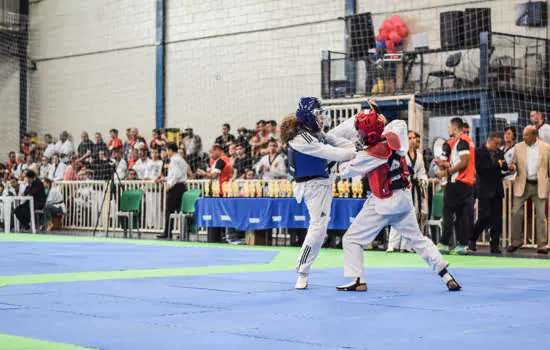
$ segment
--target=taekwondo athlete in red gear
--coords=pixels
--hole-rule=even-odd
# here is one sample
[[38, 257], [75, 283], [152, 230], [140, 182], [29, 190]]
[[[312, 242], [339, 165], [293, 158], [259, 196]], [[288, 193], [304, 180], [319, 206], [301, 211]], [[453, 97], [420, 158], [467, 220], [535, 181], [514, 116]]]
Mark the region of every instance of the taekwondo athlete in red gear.
[[352, 161], [339, 163], [336, 169], [343, 179], [363, 174], [367, 174], [371, 194], [367, 199], [362, 209], [353, 221], [343, 238], [344, 262], [344, 276], [353, 279], [350, 283], [337, 287], [340, 291], [367, 291], [367, 286], [365, 280], [363, 247], [371, 243], [383, 227], [390, 225], [396, 229], [402, 237], [410, 242], [414, 250], [440, 275], [451, 291], [460, 290], [460, 286], [447, 270], [449, 263], [445, 261], [433, 242], [421, 234], [416, 218], [408, 178], [408, 167], [404, 157], [408, 149], [407, 124], [402, 120], [393, 121], [384, 128], [385, 118], [372, 109], [357, 114], [355, 125], [365, 145], [364, 150], [358, 153]]
[[[352, 160], [356, 152], [355, 146], [348, 140], [324, 134], [322, 130], [322, 112], [320, 102], [317, 98], [307, 97], [300, 100], [290, 135], [282, 139], [288, 138], [288, 159], [290, 173], [294, 180], [293, 188], [296, 199], [300, 204], [304, 200], [310, 216], [310, 221], [306, 236], [297, 260], [296, 269], [299, 275], [295, 287], [297, 289], [307, 289], [310, 268], [318, 254], [326, 236], [331, 214], [332, 191], [334, 179], [333, 166], [338, 161]], [[291, 116], [289, 120], [284, 121], [280, 128], [285, 128], [295, 116]]]

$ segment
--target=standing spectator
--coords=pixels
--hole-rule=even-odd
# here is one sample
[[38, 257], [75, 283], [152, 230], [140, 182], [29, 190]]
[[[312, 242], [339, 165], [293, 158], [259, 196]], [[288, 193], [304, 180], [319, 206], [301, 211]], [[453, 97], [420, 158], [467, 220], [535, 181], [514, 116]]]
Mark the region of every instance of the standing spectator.
[[133, 138], [131, 130], [131, 128], [127, 128], [126, 131], [126, 135], [127, 139], [124, 143], [123, 148], [123, 157], [128, 160], [130, 151], [132, 148], [132, 146], [131, 146]]
[[42, 179], [47, 178], [52, 170], [53, 170], [53, 165], [49, 162], [47, 157], [42, 155], [41, 162], [39, 173], [39, 178]]
[[229, 164], [233, 169], [234, 167], [234, 163], [236, 159], [236, 146], [235, 144], [231, 144], [229, 147], [229, 153], [228, 151], [229, 159]]
[[166, 177], [168, 175], [168, 171], [170, 159], [168, 156], [168, 154], [166, 148], [163, 148], [161, 151], [160, 157], [162, 161], [162, 168], [161, 175], [162, 177]]
[[159, 129], [154, 129], [152, 132], [152, 139], [150, 143], [150, 149], [155, 149], [159, 151], [165, 146], [165, 142], [162, 138], [162, 137], [161, 133]]
[[112, 158], [113, 156], [114, 158], [114, 154], [119, 153], [122, 155], [123, 151], [123, 144], [121, 140], [118, 136], [118, 130], [116, 129], [111, 129], [110, 132], [110, 136], [111, 138], [108, 143], [108, 150]]
[[[23, 194], [23, 195], [28, 196], [32, 196], [34, 200], [34, 209], [39, 210], [43, 208], [45, 204], [46, 200], [46, 195], [43, 183], [38, 179], [35, 172], [31, 170], [26, 172], [25, 181], [27, 185]], [[24, 230], [28, 230], [31, 219], [31, 215], [34, 215], [30, 211], [30, 205], [28, 201], [15, 208], [14, 213], [21, 224], [21, 225]]]
[[232, 172], [232, 168], [229, 164], [229, 159], [226, 155], [221, 145], [217, 144], [213, 144], [211, 151], [210, 170], [211, 171], [207, 172], [201, 169], [198, 169], [197, 172], [199, 175], [204, 176], [210, 179], [218, 179], [220, 188], [220, 194], [223, 194], [223, 183], [230, 181]]
[[470, 137], [470, 126], [467, 122], [463, 122], [463, 134], [469, 137]]
[[148, 158], [148, 153], [147, 149], [143, 148], [139, 150], [139, 158], [135, 163], [132, 169], [136, 170], [137, 173], [140, 180], [144, 179], [144, 177], [146, 172], [149, 167], [153, 166], [153, 165], [152, 161]]
[[90, 156], [92, 156], [95, 145], [94, 144], [89, 138], [89, 136], [87, 132], [82, 132], [81, 137], [82, 140], [77, 149], [78, 157], [84, 159], [85, 159]]
[[[170, 158], [170, 163], [166, 180], [166, 195], [165, 230], [163, 235], [156, 236], [160, 239], [171, 238], [171, 231], [172, 227], [170, 218], [170, 214], [179, 211], [183, 194], [186, 190], [185, 182], [189, 176], [189, 178], [194, 178], [185, 160], [177, 153], [178, 149], [177, 145], [171, 142], [166, 145], [167, 153]], [[163, 182], [160, 178], [157, 182]]]
[[[7, 180], [8, 176], [7, 172], [6, 167], [3, 163], [0, 163], [0, 183], [3, 183], [3, 181]], [[0, 192], [0, 197], [2, 194], [2, 192]]]
[[195, 134], [191, 125], [186, 125], [184, 132], [183, 144], [186, 151], [186, 160], [192, 169], [196, 169], [200, 160], [202, 153], [202, 141], [200, 136]]
[[69, 157], [74, 151], [74, 147], [72, 141], [69, 140], [69, 135], [67, 131], [63, 131], [60, 135], [60, 140], [56, 143], [55, 148], [55, 154], [59, 156], [60, 160], [65, 163], [69, 161]]
[[536, 223], [536, 229], [537, 251], [540, 254], [547, 254], [546, 220], [545, 211], [546, 200], [548, 196], [548, 189], [550, 145], [539, 140], [537, 130], [535, 126], [529, 126], [524, 129], [523, 137], [524, 141], [516, 145], [516, 149], [514, 153], [511, 170], [517, 171], [517, 176], [513, 184], [513, 193], [514, 195], [512, 217], [512, 243], [507, 249], [508, 252], [513, 252], [523, 245], [523, 222], [525, 202], [530, 199], [535, 203]]
[[268, 145], [269, 154], [263, 156], [256, 166], [256, 172], [260, 175], [263, 180], [271, 180], [284, 179], [288, 176], [288, 172], [285, 163], [285, 158], [283, 154], [279, 152], [279, 146], [276, 140], [271, 140]]
[[101, 133], [97, 132], [96, 134], [95, 132], [95, 142], [96, 140], [93, 150], [93, 156], [94, 160], [98, 160], [99, 158], [99, 152], [102, 151], [104, 152], [104, 157], [107, 158], [109, 154], [109, 151], [107, 145], [104, 141], [102, 137]]
[[[516, 139], [516, 128], [512, 126], [505, 128], [504, 139], [504, 145], [500, 147], [501, 152], [502, 151], [504, 159], [505, 159], [507, 164], [512, 164], [513, 157], [515, 149]], [[514, 173], [510, 171], [506, 171], [504, 180], [509, 181], [515, 177]]]
[[455, 249], [455, 253], [462, 255], [468, 254], [469, 250], [467, 246], [472, 235], [473, 219], [473, 188], [475, 177], [475, 148], [471, 139], [463, 133], [463, 121], [459, 118], [453, 118], [450, 123], [449, 130], [449, 136], [454, 137], [444, 145], [442, 158], [443, 162], [439, 161], [439, 165], [442, 170], [436, 174], [438, 178], [448, 177], [448, 183], [445, 189], [444, 197], [443, 218], [443, 230], [441, 239], [438, 248], [443, 254], [449, 253], [449, 248], [448, 244], [453, 233], [453, 226], [456, 227], [456, 234], [458, 243]]
[[139, 134], [139, 130], [136, 128], [132, 128], [131, 131], [132, 139], [130, 143], [131, 148], [138, 149], [140, 149], [143, 144], [146, 149], [147, 147], [147, 143], [144, 137], [140, 136]]
[[544, 114], [540, 111], [534, 110], [530, 112], [530, 120], [532, 124], [536, 127], [538, 134], [539, 139], [546, 144], [550, 144], [550, 125], [545, 123], [545, 118]]
[[476, 196], [478, 199], [478, 219], [474, 227], [470, 248], [476, 252], [476, 243], [481, 233], [487, 228], [490, 235], [490, 252], [496, 254], [500, 254], [500, 237], [502, 233], [502, 199], [504, 196], [504, 191], [502, 181], [502, 171], [508, 170], [508, 166], [499, 148], [501, 141], [500, 137], [495, 132], [490, 133], [485, 146], [476, 150], [475, 163], [476, 161]]
[[16, 157], [16, 156], [15, 152], [11, 151], [9, 154], [8, 158], [7, 167], [8, 176], [13, 176], [17, 177], [19, 176], [15, 176], [14, 173], [17, 169], [19, 162]]
[[48, 160], [52, 160], [51, 159], [55, 153], [55, 144], [51, 135], [50, 134], [46, 134], [44, 137], [45, 139], [45, 149], [43, 154]]
[[220, 145], [223, 149], [224, 152], [228, 152], [228, 149], [231, 144], [235, 143], [236, 139], [235, 136], [229, 133], [231, 128], [229, 124], [225, 123], [222, 127], [222, 135], [218, 136], [215, 140], [215, 143]]
[[44, 215], [43, 218], [43, 224], [46, 230], [46, 232], [50, 232], [54, 226], [51, 220], [52, 215], [63, 214], [66, 210], [65, 205], [62, 194], [57, 188], [53, 187], [53, 183], [51, 179], [46, 178], [42, 180], [45, 189], [46, 195], [46, 201], [43, 210]]
[[21, 152], [25, 154], [26, 155], [30, 154], [34, 154], [35, 148], [36, 150], [36, 145], [35, 143], [31, 141], [31, 137], [30, 134], [26, 133], [23, 136], [23, 138], [21, 148]]

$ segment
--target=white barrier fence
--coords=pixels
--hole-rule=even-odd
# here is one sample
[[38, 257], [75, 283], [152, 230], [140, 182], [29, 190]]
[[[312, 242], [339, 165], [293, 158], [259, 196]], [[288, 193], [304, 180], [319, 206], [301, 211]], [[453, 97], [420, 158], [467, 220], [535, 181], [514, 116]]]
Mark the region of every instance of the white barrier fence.
[[[63, 218], [63, 227], [67, 229], [84, 230], [93, 230], [97, 227], [98, 232], [105, 231], [108, 225], [110, 230], [122, 231], [120, 227], [114, 227], [114, 216], [118, 208], [118, 199], [124, 190], [140, 189], [144, 191], [144, 197], [141, 205], [140, 228], [141, 232], [156, 233], [162, 233], [165, 226], [166, 194], [165, 185], [147, 181], [128, 181], [116, 182], [109, 189], [106, 181], [63, 181], [56, 183], [66, 201], [67, 211]], [[505, 197], [503, 201], [503, 222], [502, 245], [509, 244], [511, 240], [512, 194], [511, 184], [505, 184]], [[524, 217], [524, 244], [531, 247], [536, 246], [535, 221], [535, 215], [534, 205], [526, 205]], [[204, 195], [206, 180], [188, 180], [187, 185], [188, 189], [200, 189]], [[260, 184], [264, 196], [268, 194], [269, 184], [275, 181], [257, 180], [251, 181]], [[433, 194], [439, 189], [439, 184], [431, 182], [430, 186]], [[484, 232], [479, 243], [488, 243], [488, 236]], [[173, 225], [173, 232], [179, 232], [179, 221]], [[238, 181], [242, 193], [244, 179]]]

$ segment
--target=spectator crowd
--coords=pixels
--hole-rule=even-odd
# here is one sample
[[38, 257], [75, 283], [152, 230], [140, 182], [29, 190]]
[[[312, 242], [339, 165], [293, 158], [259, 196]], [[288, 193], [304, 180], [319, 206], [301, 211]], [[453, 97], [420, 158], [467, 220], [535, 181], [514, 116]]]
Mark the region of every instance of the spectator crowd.
[[[443, 223], [442, 237], [438, 246], [443, 253], [450, 252], [451, 237], [456, 236], [455, 254], [464, 254], [477, 249], [475, 242], [483, 231], [489, 232], [491, 253], [499, 254], [503, 219], [502, 200], [504, 193], [502, 183], [513, 180], [512, 241], [507, 250], [511, 252], [523, 246], [523, 214], [526, 201], [533, 200], [536, 208], [536, 242], [539, 254], [547, 254], [546, 205], [550, 149], [550, 125], [544, 123], [545, 119], [542, 112], [534, 111], [530, 113], [532, 124], [523, 130], [523, 142], [516, 144], [517, 130], [513, 127], [507, 127], [503, 134], [489, 133], [486, 144], [476, 149], [469, 136], [470, 126], [459, 118], [454, 118], [449, 125], [449, 138], [440, 153], [425, 147], [421, 152], [421, 135], [413, 130], [409, 132], [409, 152], [406, 158], [412, 174], [413, 196], [419, 219], [427, 217], [431, 209], [426, 191], [428, 180], [444, 185]], [[0, 178], [5, 182], [0, 190], [3, 195], [24, 194], [29, 183], [27, 174], [31, 173], [31, 183], [36, 178], [43, 181], [43, 189], [51, 189], [53, 183], [60, 181], [108, 180], [112, 178], [123, 180], [161, 181], [166, 176], [170, 160], [166, 148], [169, 138], [164, 130], [154, 129], [148, 140], [136, 128], [127, 128], [124, 142], [116, 129], [110, 130], [108, 141], [98, 132], [92, 135], [82, 131], [78, 145], [65, 130], [56, 141], [51, 134], [44, 135], [42, 140], [34, 140], [25, 133], [19, 152], [10, 151], [7, 163], [0, 163]], [[218, 178], [222, 181], [241, 179], [258, 179], [271, 180], [288, 178], [286, 146], [280, 143], [277, 122], [260, 120], [252, 131], [241, 126], [234, 135], [229, 124], [223, 124], [212, 148], [206, 153], [201, 136], [196, 134], [190, 124], [177, 137], [178, 152], [188, 165], [188, 178]], [[391, 236], [388, 250], [409, 250], [405, 242], [392, 241]], [[478, 218], [475, 222], [475, 199], [478, 200]]]

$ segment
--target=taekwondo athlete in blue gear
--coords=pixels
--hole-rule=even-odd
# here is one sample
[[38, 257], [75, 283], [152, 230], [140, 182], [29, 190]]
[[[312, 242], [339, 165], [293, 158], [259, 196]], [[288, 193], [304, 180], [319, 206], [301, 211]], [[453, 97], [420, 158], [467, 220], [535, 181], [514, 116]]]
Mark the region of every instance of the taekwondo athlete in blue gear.
[[296, 199], [300, 204], [304, 200], [310, 216], [310, 222], [304, 242], [297, 260], [296, 269], [299, 274], [295, 289], [308, 289], [308, 278], [311, 266], [318, 254], [326, 236], [330, 216], [332, 197], [332, 188], [335, 178], [331, 165], [338, 161], [345, 161], [354, 158], [356, 151], [353, 143], [345, 139], [323, 134], [322, 128], [324, 123], [320, 101], [313, 97], [305, 97], [300, 100], [295, 117], [291, 116], [286, 118], [296, 118], [292, 124], [296, 127], [288, 135], [283, 137], [283, 141], [287, 140], [288, 148], [289, 169], [294, 181], [293, 187]]

